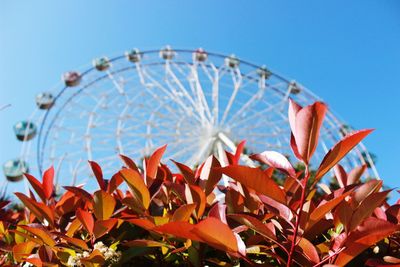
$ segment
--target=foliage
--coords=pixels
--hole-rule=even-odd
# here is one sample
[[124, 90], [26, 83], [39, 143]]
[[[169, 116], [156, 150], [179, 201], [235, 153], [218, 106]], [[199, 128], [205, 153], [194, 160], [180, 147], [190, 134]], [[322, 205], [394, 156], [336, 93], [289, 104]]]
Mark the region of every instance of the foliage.
[[[291, 130], [291, 147], [302, 168], [296, 167], [278, 152], [266, 151], [250, 157], [268, 168], [241, 166], [239, 160], [244, 147], [244, 141], [234, 153], [226, 152], [226, 162], [219, 162], [213, 155], [194, 170], [178, 162], [174, 162], [180, 173], [172, 173], [168, 167], [160, 162], [166, 146], [159, 148], [145, 161], [141, 170], [129, 157], [121, 155], [124, 167], [109, 179], [104, 179], [101, 167], [96, 162], [89, 162], [100, 189], [91, 194], [79, 186], [64, 186], [65, 192], [59, 197], [55, 195], [53, 187], [54, 169], [50, 168], [44, 174], [41, 182], [31, 175], [25, 174], [33, 190], [29, 195], [15, 193], [25, 208], [20, 210], [9, 210], [7, 201], [0, 201], [0, 265], [7, 266], [30, 264], [36, 266], [204, 266], [362, 266], [400, 265], [399, 251], [400, 233], [400, 201], [390, 207], [385, 199], [391, 190], [382, 191], [382, 180], [360, 181], [365, 165], [348, 173], [337, 163], [372, 130], [363, 130], [350, 133], [330, 149], [317, 169], [312, 174], [309, 163], [318, 144], [319, 132], [327, 107], [320, 101], [304, 108], [291, 101], [289, 109], [289, 118]], [[338, 186], [333, 189], [319, 182], [333, 167]], [[272, 178], [275, 171], [279, 171], [279, 184]], [[325, 190], [323, 194], [317, 194], [317, 185]], [[232, 179], [225, 186], [221, 181], [228, 177]], [[121, 190], [124, 183], [130, 190]]]

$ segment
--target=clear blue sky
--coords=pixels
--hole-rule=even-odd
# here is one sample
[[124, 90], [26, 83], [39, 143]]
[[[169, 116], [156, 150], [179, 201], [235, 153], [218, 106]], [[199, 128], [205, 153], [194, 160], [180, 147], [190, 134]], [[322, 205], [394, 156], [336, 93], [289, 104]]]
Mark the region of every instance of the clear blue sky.
[[400, 175], [398, 171], [400, 119], [399, 114], [400, 84], [398, 80], [400, 72], [400, 0], [355, 1], [336, 0], [332, 1], [234, 1], [230, 0], [222, 1], [209, 0], [197, 1], [170, 0], [166, 1], [114, 1], [74, 0], [62, 1], [46, 0], [29, 1], [1, 0], [0, 5], [0, 105], [13, 104], [10, 108], [0, 113], [0, 162], [19, 154], [19, 145], [12, 133], [12, 126], [15, 121], [28, 117], [33, 110], [35, 94], [50, 88], [59, 81], [61, 73], [75, 67], [90, 63], [93, 58], [104, 55], [115, 55], [133, 47], [144, 49], [160, 48], [166, 44], [181, 48], [193, 48], [202, 47], [208, 50], [227, 54], [234, 53], [244, 59], [267, 66], [289, 78], [296, 79], [326, 101], [334, 111], [355, 128], [376, 128], [375, 132], [364, 141], [368, 148], [378, 156], [378, 169], [383, 179], [392, 187], [399, 186]]

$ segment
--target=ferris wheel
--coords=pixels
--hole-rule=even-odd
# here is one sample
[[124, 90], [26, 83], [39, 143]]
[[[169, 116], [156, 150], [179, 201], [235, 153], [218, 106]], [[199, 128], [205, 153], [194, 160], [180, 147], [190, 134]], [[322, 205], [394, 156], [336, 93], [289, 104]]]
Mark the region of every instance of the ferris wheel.
[[[273, 72], [264, 66], [259, 66], [239, 59], [233, 55], [227, 56], [206, 51], [202, 49], [192, 50], [173, 49], [168, 46], [160, 50], [142, 51], [134, 49], [114, 58], [103, 57], [94, 60], [91, 67], [81, 70], [66, 72], [62, 77], [63, 83], [52, 91], [38, 93], [36, 98], [37, 110], [27, 119], [14, 124], [15, 137], [22, 142], [21, 154], [3, 165], [5, 177], [11, 182], [22, 180], [22, 172], [30, 172], [39, 176], [51, 165], [55, 167], [57, 184], [64, 185], [93, 183], [87, 161], [94, 160], [101, 165], [106, 176], [116, 172], [121, 166], [118, 154], [124, 154], [139, 162], [157, 147], [168, 144], [165, 159], [172, 159], [194, 167], [211, 154], [216, 155], [222, 163], [226, 158], [225, 150], [234, 151], [239, 141], [246, 140], [245, 154], [259, 153], [266, 150], [278, 151], [293, 159], [290, 149], [290, 130], [287, 115], [289, 97], [304, 106], [320, 99], [299, 83], [287, 79]], [[350, 130], [349, 126], [335, 116], [332, 112], [328, 112], [321, 130], [320, 143], [312, 164], [316, 168], [326, 152]], [[341, 163], [348, 170], [367, 163], [370, 176], [378, 177], [373, 161], [363, 144], [359, 144]], [[253, 165], [250, 159], [244, 154], [243, 163]]]

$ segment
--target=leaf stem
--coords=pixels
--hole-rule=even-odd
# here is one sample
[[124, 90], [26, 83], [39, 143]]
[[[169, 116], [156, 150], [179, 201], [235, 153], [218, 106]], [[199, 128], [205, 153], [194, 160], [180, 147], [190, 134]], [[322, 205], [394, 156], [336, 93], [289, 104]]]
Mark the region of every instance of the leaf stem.
[[296, 245], [296, 243], [298, 232], [299, 227], [301, 219], [301, 216], [303, 212], [303, 208], [305, 201], [307, 183], [310, 176], [309, 169], [308, 165], [306, 165], [305, 174], [305, 176], [302, 182], [302, 190], [300, 202], [300, 205], [298, 213], [296, 217], [296, 221], [290, 251], [288, 256], [287, 267], [290, 267], [293, 259], [293, 255]]

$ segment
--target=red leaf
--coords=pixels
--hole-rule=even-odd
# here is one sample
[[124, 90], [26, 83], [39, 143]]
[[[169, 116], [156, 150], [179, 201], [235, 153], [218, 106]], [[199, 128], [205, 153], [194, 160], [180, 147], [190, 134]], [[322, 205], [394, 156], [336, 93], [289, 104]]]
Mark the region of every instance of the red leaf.
[[161, 159], [166, 149], [167, 145], [165, 145], [161, 147], [157, 149], [156, 149], [150, 157], [147, 163], [146, 168], [146, 175], [151, 178], [154, 179], [156, 178], [157, 170]]
[[299, 153], [296, 143], [293, 133], [291, 133], [291, 135], [290, 144], [293, 152], [297, 159], [302, 160], [302, 158], [300, 154]]
[[195, 175], [192, 169], [185, 165], [181, 163], [177, 162], [173, 160], [172, 160], [174, 163], [178, 168], [181, 173], [187, 184], [192, 185], [196, 184], [195, 183]]
[[62, 187], [68, 191], [72, 192], [74, 194], [78, 197], [82, 198], [91, 203], [93, 202], [93, 200], [92, 195], [83, 189], [78, 187], [70, 186], [64, 186]]
[[54, 172], [54, 168], [52, 167], [49, 168], [49, 169], [44, 172], [43, 179], [43, 191], [46, 198], [46, 199], [50, 199], [52, 197], [53, 191]]
[[119, 155], [121, 159], [127, 167], [136, 171], [140, 171], [139, 170], [137, 166], [134, 161], [130, 158], [124, 155], [121, 154]]
[[81, 210], [83, 209], [78, 208], [76, 212], [76, 215], [78, 219], [82, 224], [87, 231], [92, 235], [93, 235], [94, 225], [94, 220], [92, 214], [87, 211]]
[[274, 233], [263, 223], [256, 218], [253, 217], [248, 215], [242, 214], [229, 214], [228, 217], [233, 219], [238, 222], [248, 227], [261, 235], [266, 238], [275, 243], [277, 242], [277, 239]]
[[371, 180], [367, 182], [358, 186], [354, 194], [353, 199], [356, 203], [357, 205], [359, 204], [370, 195], [375, 192], [378, 192], [381, 188], [383, 184], [383, 181], [381, 180]]
[[331, 148], [325, 156], [320, 165], [316, 174], [314, 185], [319, 181], [320, 177], [321, 178], [338, 162], [353, 148], [363, 139], [370, 133], [374, 130], [368, 129], [366, 130], [362, 130], [354, 132], [350, 134], [345, 137]]
[[114, 192], [123, 181], [122, 177], [118, 174], [114, 174], [110, 180], [107, 187], [107, 192], [111, 194], [112, 193]]
[[273, 151], [265, 151], [261, 153], [253, 155], [250, 158], [258, 161], [265, 164], [284, 172], [292, 177], [296, 177], [296, 173], [295, 170], [287, 158], [283, 155], [277, 152]]
[[302, 237], [297, 245], [301, 248], [303, 252], [312, 263], [315, 264], [320, 262], [320, 259], [317, 250], [313, 244], [308, 240], [306, 238]]
[[288, 117], [291, 130], [292, 133], [294, 134], [296, 131], [296, 117], [297, 113], [303, 108], [301, 106], [291, 99], [289, 99]]
[[365, 164], [361, 166], [359, 166], [350, 171], [350, 173], [348, 175], [348, 185], [355, 184], [359, 181], [362, 175], [365, 171], [367, 169], [367, 165]]
[[206, 196], [207, 196], [212, 193], [215, 187], [218, 183], [222, 177], [222, 173], [214, 169], [217, 168], [221, 167], [220, 163], [216, 157], [212, 155], [212, 156], [208, 157], [203, 166], [201, 171], [200, 178], [201, 179], [206, 181], [205, 188], [205, 192]]
[[334, 166], [334, 170], [336, 179], [337, 179], [338, 183], [341, 188], [345, 187], [348, 183], [347, 182], [347, 178], [348, 180], [347, 174], [344, 169], [340, 164], [338, 164]]
[[248, 167], [246, 166], [232, 165], [222, 168], [220, 168], [221, 172], [244, 185], [254, 190], [259, 193], [263, 194], [281, 203], [286, 203], [285, 194], [283, 190], [274, 182], [272, 178], [267, 176], [261, 169]]
[[226, 204], [222, 204], [219, 202], [217, 202], [209, 211], [208, 217], [213, 217], [218, 219], [224, 223], [227, 224], [226, 215], [226, 208], [227, 208]]
[[324, 119], [327, 108], [325, 104], [321, 102], [316, 102], [313, 104], [305, 107], [298, 111], [296, 115], [295, 122], [295, 132], [293, 132], [295, 139], [298, 151], [302, 159], [307, 165], [316, 148], [318, 143], [320, 127], [321, 127]]
[[349, 236], [343, 245], [346, 248], [340, 253], [339, 253], [334, 263], [335, 264], [340, 266], [344, 266], [350, 261], [366, 249], [372, 245], [392, 234], [400, 229], [399, 226], [373, 217], [370, 217], [364, 221], [362, 225], [358, 227], [358, 229]]
[[233, 165], [237, 165], [239, 163], [240, 159], [240, 157], [244, 149], [244, 148], [246, 141], [244, 140], [242, 141], [237, 145], [235, 154], [233, 160]]
[[33, 176], [29, 174], [25, 173], [25, 177], [26, 177], [33, 188], [40, 198], [45, 204], [46, 201], [46, 196], [43, 190], [42, 184]]
[[376, 207], [379, 207], [385, 200], [388, 195], [391, 191], [392, 190], [386, 190], [388, 191], [384, 191], [371, 194], [362, 201], [360, 205], [354, 212], [351, 218], [349, 225], [349, 231], [353, 230], [354, 229], [366, 218], [372, 215], [372, 214]]
[[96, 162], [92, 161], [88, 161], [93, 172], [96, 178], [100, 188], [105, 191], [106, 191], [107, 188], [105, 182], [103, 178], [103, 173], [101, 168]]
[[44, 220], [48, 220], [47, 221], [50, 225], [54, 226], [54, 210], [50, 209], [49, 207], [42, 203], [37, 202], [21, 193], [15, 193], [15, 194], [23, 203], [30, 211], [32, 213], [43, 223], [45, 223]]

